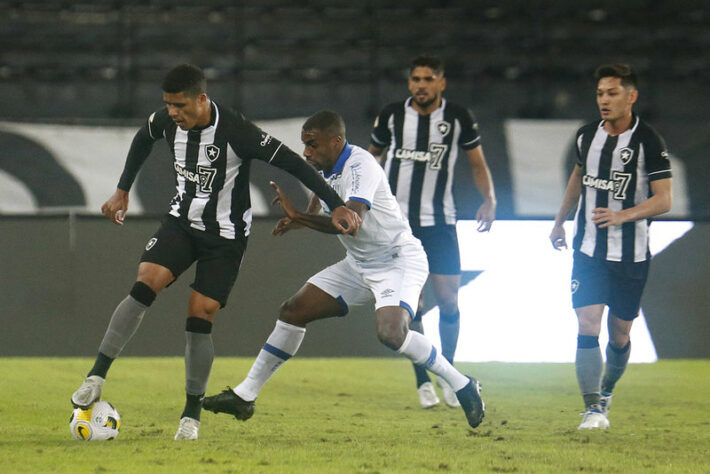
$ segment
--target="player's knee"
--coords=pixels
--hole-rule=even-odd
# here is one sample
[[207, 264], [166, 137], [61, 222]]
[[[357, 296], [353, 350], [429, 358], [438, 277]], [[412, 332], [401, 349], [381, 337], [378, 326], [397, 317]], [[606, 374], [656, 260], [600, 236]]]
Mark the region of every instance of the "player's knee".
[[628, 334], [610, 334], [609, 342], [615, 350], [621, 350], [625, 348], [628, 344], [630, 342], [630, 338]]
[[303, 324], [304, 315], [303, 312], [296, 303], [292, 299], [288, 299], [281, 304], [279, 312], [279, 319], [282, 321], [293, 325], [302, 326]]
[[145, 283], [141, 281], [136, 281], [133, 286], [129, 294], [133, 298], [140, 303], [147, 307], [151, 306], [156, 297], [156, 293], [150, 286]]
[[407, 324], [400, 320], [391, 319], [377, 320], [377, 336], [380, 342], [394, 350], [398, 349], [404, 342], [407, 332]]
[[220, 308], [220, 303], [214, 300], [207, 298], [199, 298], [201, 299], [190, 301], [188, 318], [198, 318], [209, 321], [213, 320]]

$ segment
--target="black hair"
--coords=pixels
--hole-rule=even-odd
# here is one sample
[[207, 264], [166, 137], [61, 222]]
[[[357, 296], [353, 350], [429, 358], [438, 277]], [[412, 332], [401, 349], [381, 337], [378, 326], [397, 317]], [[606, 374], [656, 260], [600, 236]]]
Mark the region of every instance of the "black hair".
[[305, 131], [319, 130], [325, 132], [331, 136], [340, 136], [344, 138], [346, 137], [346, 128], [343, 118], [338, 113], [327, 110], [323, 110], [314, 114], [306, 120], [302, 128]]
[[616, 77], [621, 79], [621, 85], [625, 87], [631, 87], [637, 90], [637, 76], [636, 74], [629, 65], [617, 63], [618, 64], [607, 64], [599, 66], [594, 73], [594, 78], [598, 81], [605, 77]]
[[423, 54], [412, 59], [410, 63], [410, 74], [417, 67], [427, 67], [431, 69], [435, 73], [439, 75], [444, 75], [444, 62], [438, 57], [433, 55]]
[[178, 93], [182, 92], [189, 96], [195, 97], [206, 92], [206, 80], [203, 71], [194, 65], [186, 64], [182, 64], [175, 67], [167, 73], [162, 83], [162, 90], [167, 93]]

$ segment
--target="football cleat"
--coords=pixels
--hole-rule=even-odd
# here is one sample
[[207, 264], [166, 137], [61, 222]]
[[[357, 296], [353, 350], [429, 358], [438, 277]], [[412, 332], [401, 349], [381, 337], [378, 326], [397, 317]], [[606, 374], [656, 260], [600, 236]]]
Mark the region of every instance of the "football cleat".
[[595, 408], [589, 408], [583, 415], [583, 419], [582, 423], [578, 427], [579, 430], [602, 429], [607, 429], [610, 425], [608, 420], [604, 414], [599, 410]]
[[85, 410], [89, 408], [95, 402], [100, 399], [103, 385], [106, 379], [96, 375], [86, 377], [82, 384], [73, 394], [71, 398], [71, 402], [74, 408], [79, 408]]
[[437, 385], [441, 388], [442, 392], [442, 396], [447, 406], [453, 408], [457, 408], [461, 406], [461, 405], [456, 396], [456, 393], [450, 385], [444, 380], [440, 378], [437, 378]]
[[204, 409], [217, 413], [225, 413], [234, 415], [237, 420], [245, 421], [253, 416], [255, 403], [252, 401], [245, 401], [235, 393], [229, 386], [227, 389], [216, 395], [203, 398], [202, 405]]
[[174, 437], [174, 440], [197, 440], [199, 435], [199, 431], [200, 421], [194, 419], [189, 417], [183, 417], [180, 421], [178, 429]]
[[602, 415], [603, 413], [605, 416], [609, 416], [608, 415], [612, 401], [612, 393], [602, 391], [601, 394], [600, 404]]
[[474, 378], [469, 377], [469, 383], [461, 389], [456, 392], [456, 396], [461, 406], [465, 413], [468, 422], [471, 427], [475, 428], [480, 425], [485, 415], [485, 404], [480, 396], [481, 388], [480, 382]]
[[426, 382], [417, 389], [419, 397], [420, 404], [422, 408], [426, 409], [431, 408], [439, 404], [440, 401], [431, 382]]

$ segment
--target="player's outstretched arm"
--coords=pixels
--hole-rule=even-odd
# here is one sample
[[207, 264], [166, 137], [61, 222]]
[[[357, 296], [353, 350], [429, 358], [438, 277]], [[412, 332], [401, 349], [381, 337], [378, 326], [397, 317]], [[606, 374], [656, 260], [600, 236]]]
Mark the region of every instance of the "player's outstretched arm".
[[[344, 224], [350, 229], [354, 229], [354, 236], [361, 223], [361, 216], [356, 212], [343, 206], [337, 207], [333, 212], [331, 217], [301, 213], [295, 207], [288, 197], [283, 193], [278, 185], [274, 182], [270, 182], [271, 186], [275, 189], [277, 195], [272, 202], [273, 206], [279, 204], [286, 215], [286, 218], [293, 222], [321, 232], [334, 234], [345, 233], [342, 229], [343, 223], [338, 228], [333, 221], [341, 222], [345, 217], [349, 218], [355, 215], [355, 220]], [[348, 212], [336, 214], [337, 210], [343, 210]], [[278, 230], [275, 227], [274, 231]]]
[[119, 188], [114, 193], [101, 207], [102, 214], [109, 218], [117, 225], [123, 225], [129, 202], [129, 193]]

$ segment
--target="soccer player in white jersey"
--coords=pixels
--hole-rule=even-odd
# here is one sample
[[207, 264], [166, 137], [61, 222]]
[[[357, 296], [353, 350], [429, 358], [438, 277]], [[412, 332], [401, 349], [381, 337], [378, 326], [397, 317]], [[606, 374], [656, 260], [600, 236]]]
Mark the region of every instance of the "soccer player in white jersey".
[[[662, 138], [647, 124], [631, 111], [638, 97], [636, 75], [627, 64], [602, 65], [596, 70], [597, 88], [597, 103], [602, 119], [581, 127], [577, 134], [576, 145], [578, 159], [569, 179], [565, 195], [550, 236], [553, 247], [558, 250], [567, 247], [563, 223], [575, 209], [574, 261], [571, 285], [572, 299], [579, 325], [576, 359], [576, 374], [585, 406], [584, 418], [578, 429], [605, 429], [609, 427], [608, 414], [615, 385], [625, 370], [630, 356], [630, 329], [639, 312], [641, 295], [648, 275], [650, 256], [648, 245], [649, 218], [670, 211], [672, 182], [667, 150]], [[598, 340], [605, 305], [609, 307], [608, 323], [609, 341], [606, 350], [606, 366], [602, 377], [603, 362]]]
[[[423, 335], [407, 329], [428, 274], [427, 258], [419, 241], [413, 237], [408, 223], [390, 190], [385, 173], [370, 152], [347, 143], [344, 122], [337, 113], [321, 110], [304, 123], [301, 137], [305, 147], [304, 154], [309, 162], [322, 172], [326, 180], [353, 211], [361, 216], [362, 224], [355, 236], [339, 239], [346, 249], [346, 258], [311, 277], [302, 288], [282, 305], [276, 326], [257, 357], [246, 378], [234, 388], [204, 399], [203, 408], [218, 413], [228, 413], [240, 420], [250, 419], [254, 410], [254, 402], [263, 386], [278, 367], [296, 353], [304, 337], [307, 324], [318, 319], [347, 315], [349, 306], [374, 303], [377, 335], [382, 343], [410, 359], [413, 363], [424, 366], [443, 379], [453, 388], [471, 427], [478, 427], [484, 416], [484, 405], [480, 397], [480, 383], [458, 372]], [[327, 205], [315, 197], [311, 202], [308, 213], [300, 213], [274, 182], [277, 196], [274, 202], [279, 203], [287, 216], [279, 221], [273, 231], [274, 235], [282, 235], [293, 229], [305, 227], [328, 233], [337, 233], [330, 221]]]

